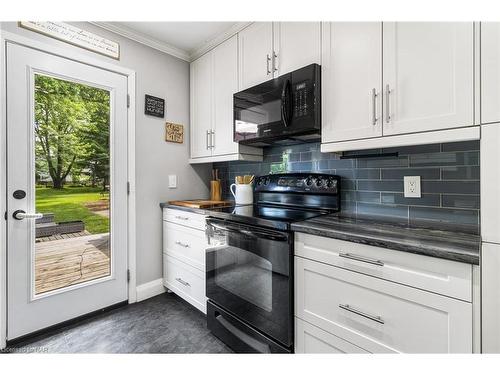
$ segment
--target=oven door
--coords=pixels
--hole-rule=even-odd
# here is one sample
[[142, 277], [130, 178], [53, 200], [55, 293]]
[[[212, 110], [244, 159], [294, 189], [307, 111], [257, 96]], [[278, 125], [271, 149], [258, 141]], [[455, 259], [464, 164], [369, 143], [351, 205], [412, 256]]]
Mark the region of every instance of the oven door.
[[207, 235], [209, 243], [206, 255], [206, 295], [212, 301], [248, 324], [286, 346], [291, 346], [293, 341], [293, 279], [292, 275], [293, 255], [293, 237], [290, 233], [270, 230], [266, 229], [213, 218], [207, 218]]

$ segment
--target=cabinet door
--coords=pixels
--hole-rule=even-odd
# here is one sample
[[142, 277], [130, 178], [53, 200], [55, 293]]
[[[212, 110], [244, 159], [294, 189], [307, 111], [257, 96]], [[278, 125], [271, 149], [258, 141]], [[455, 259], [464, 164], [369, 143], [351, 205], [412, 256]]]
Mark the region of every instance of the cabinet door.
[[481, 308], [482, 312], [482, 353], [500, 353], [500, 275], [498, 271], [500, 268], [500, 245], [496, 244], [483, 243], [482, 248], [481, 260], [482, 288], [482, 297], [481, 295], [482, 304]]
[[320, 64], [321, 58], [320, 54], [321, 48], [321, 22], [274, 22], [274, 51], [276, 56], [273, 69], [274, 71], [274, 77], [281, 75], [314, 63]]
[[211, 148], [209, 148], [209, 136], [208, 132], [212, 129], [212, 102], [213, 98], [212, 81], [212, 53], [210, 52], [191, 63], [190, 69], [191, 87], [190, 97], [191, 105], [190, 137], [191, 143], [191, 158], [211, 156]]
[[[385, 107], [383, 133], [385, 135], [412, 133], [473, 125], [474, 95], [473, 83], [474, 69], [473, 23], [447, 22], [406, 22], [402, 23], [383, 23], [383, 46]], [[388, 95], [386, 90], [390, 90]]]
[[500, 22], [487, 22], [481, 24], [481, 123], [500, 122]]
[[382, 83], [382, 24], [378, 22], [364, 22], [358, 23], [347, 22], [343, 23], [323, 23], [322, 63], [322, 102], [323, 116], [322, 143], [377, 137], [382, 136], [382, 97], [381, 93]]
[[238, 43], [237, 36], [234, 36], [213, 50], [214, 96], [214, 122], [213, 155], [222, 155], [236, 153], [238, 152], [238, 144], [233, 141], [233, 94], [238, 91]]
[[273, 78], [272, 69], [273, 37], [273, 24], [270, 22], [256, 22], [238, 33], [239, 43], [239, 89], [240, 91]]

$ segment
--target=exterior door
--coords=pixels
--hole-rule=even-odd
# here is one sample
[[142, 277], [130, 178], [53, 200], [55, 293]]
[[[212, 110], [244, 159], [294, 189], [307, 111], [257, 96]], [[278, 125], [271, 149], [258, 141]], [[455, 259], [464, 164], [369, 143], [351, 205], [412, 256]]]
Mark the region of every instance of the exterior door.
[[403, 22], [401, 23], [383, 23], [384, 99], [384, 118], [383, 135], [401, 134], [469, 126], [473, 125], [474, 103], [474, 92], [473, 83], [474, 69], [473, 22]]
[[382, 40], [382, 24], [378, 22], [336, 22], [323, 24], [322, 77], [323, 118], [322, 141], [324, 143], [378, 137], [382, 136]]
[[240, 91], [266, 81], [273, 78], [273, 22], [256, 22], [243, 30], [238, 34], [239, 50], [239, 89]]
[[105, 307], [127, 300], [127, 82], [125, 76], [15, 44], [8, 44], [6, 54], [7, 80], [7, 195], [7, 264], [8, 282], [7, 335], [10, 340]]

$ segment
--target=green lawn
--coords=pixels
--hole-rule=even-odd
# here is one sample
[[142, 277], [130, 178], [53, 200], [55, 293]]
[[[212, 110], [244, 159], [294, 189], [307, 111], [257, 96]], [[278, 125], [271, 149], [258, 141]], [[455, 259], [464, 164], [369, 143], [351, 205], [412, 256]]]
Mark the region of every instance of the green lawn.
[[66, 187], [63, 189], [55, 189], [42, 187], [36, 189], [36, 208], [37, 212], [46, 213], [54, 213], [56, 222], [82, 220], [85, 224], [85, 229], [92, 234], [104, 233], [109, 232], [109, 219], [94, 213], [84, 206], [84, 203], [89, 202], [98, 201], [102, 198], [101, 194], [102, 188], [80, 187]]

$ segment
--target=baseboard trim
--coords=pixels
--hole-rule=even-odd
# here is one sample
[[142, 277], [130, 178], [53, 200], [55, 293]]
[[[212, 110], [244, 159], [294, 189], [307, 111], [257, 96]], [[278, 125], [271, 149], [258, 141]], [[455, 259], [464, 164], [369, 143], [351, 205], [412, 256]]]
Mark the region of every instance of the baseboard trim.
[[163, 280], [164, 279], [160, 278], [137, 286], [136, 289], [137, 302], [142, 301], [163, 293], [167, 290], [165, 288], [163, 285]]

